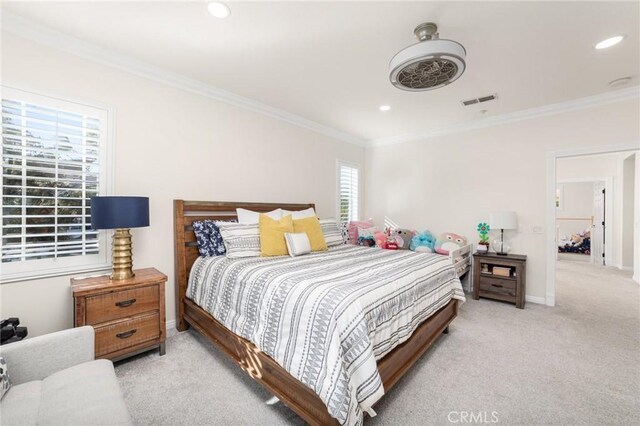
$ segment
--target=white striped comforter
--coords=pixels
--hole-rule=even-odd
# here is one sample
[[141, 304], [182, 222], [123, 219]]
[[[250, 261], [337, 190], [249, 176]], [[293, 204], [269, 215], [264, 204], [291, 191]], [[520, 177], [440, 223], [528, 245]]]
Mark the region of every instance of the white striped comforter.
[[396, 346], [409, 338], [418, 325], [452, 299], [465, 300], [460, 282], [448, 257], [407, 251], [392, 251], [354, 246], [340, 246], [327, 251], [294, 258], [289, 257], [230, 259], [223, 256], [196, 259], [190, 275], [187, 296], [233, 332], [251, 341], [262, 351], [270, 356], [293, 376], [312, 389], [326, 404], [330, 414], [342, 424], [354, 425], [361, 424], [363, 410], [373, 414], [372, 405], [385, 393], [375, 363]]

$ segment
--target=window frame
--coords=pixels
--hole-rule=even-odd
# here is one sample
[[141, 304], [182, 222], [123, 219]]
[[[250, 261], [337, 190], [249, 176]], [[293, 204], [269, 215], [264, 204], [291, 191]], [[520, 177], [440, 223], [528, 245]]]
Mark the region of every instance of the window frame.
[[[0, 99], [12, 99], [59, 110], [81, 113], [90, 114], [100, 119], [100, 156], [99, 195], [112, 195], [114, 176], [114, 147], [113, 140], [115, 116], [112, 108], [40, 93], [33, 91], [6, 85], [0, 85]], [[98, 232], [98, 242], [99, 252], [95, 254], [44, 259], [35, 259], [1, 263], [0, 284], [9, 283], [89, 272], [109, 270], [111, 268], [110, 249], [108, 242], [108, 232], [103, 230]]]
[[[360, 164], [355, 162], [337, 159], [336, 164], [336, 220], [341, 224], [341, 201], [340, 197], [341, 193], [341, 167], [348, 167], [356, 169], [358, 173], [357, 205], [356, 220], [360, 220], [362, 216], [362, 189], [363, 185], [362, 178], [362, 168]], [[350, 221], [354, 219], [349, 219]]]

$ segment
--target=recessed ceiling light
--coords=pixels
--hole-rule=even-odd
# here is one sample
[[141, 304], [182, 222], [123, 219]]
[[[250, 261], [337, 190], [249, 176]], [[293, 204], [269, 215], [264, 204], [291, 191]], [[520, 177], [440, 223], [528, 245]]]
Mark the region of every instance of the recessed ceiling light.
[[379, 110], [382, 111], [388, 111], [392, 108], [388, 105], [383, 105], [379, 107]]
[[631, 77], [630, 76], [626, 76], [626, 77], [619, 78], [611, 81], [608, 83], [610, 87], [619, 87], [627, 84], [631, 81]]
[[223, 19], [230, 15], [230, 8], [224, 3], [215, 1], [217, 2], [210, 2], [207, 7], [210, 14], [217, 18]]
[[605, 49], [613, 46], [621, 42], [624, 38], [624, 36], [620, 35], [619, 36], [615, 36], [604, 40], [600, 42], [595, 45], [595, 49]]

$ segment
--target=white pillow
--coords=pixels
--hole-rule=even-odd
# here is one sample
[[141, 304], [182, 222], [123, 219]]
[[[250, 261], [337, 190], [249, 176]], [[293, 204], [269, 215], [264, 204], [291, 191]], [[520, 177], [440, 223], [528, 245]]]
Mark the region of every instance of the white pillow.
[[219, 228], [225, 244], [227, 258], [233, 259], [234, 258], [257, 257], [261, 256], [261, 249], [259, 229], [259, 224], [245, 224], [217, 221], [216, 224]]
[[[240, 208], [236, 209], [238, 219], [238, 223], [243, 224], [258, 224], [260, 212], [258, 212]], [[267, 213], [263, 213], [275, 220], [279, 220], [283, 217], [282, 213], [282, 209], [276, 209]]]
[[316, 217], [316, 213], [314, 209], [315, 208], [309, 208], [307, 209], [298, 211], [294, 211], [282, 210], [282, 217], [286, 216], [290, 214], [292, 215], [292, 219], [295, 220], [302, 219], [310, 217]]
[[293, 257], [311, 253], [311, 249], [310, 242], [307, 234], [305, 232], [301, 233], [286, 233], [284, 234], [287, 247], [290, 256]]
[[320, 225], [328, 248], [329, 247], [333, 247], [345, 244], [345, 240], [343, 239], [343, 235], [335, 219], [320, 219]]

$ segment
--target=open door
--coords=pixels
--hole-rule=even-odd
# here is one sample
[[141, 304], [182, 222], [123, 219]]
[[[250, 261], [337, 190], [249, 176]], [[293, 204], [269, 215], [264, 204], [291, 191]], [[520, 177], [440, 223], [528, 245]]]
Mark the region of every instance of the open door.
[[591, 262], [598, 264], [605, 265], [605, 249], [606, 243], [605, 239], [606, 219], [605, 213], [606, 197], [605, 182], [601, 181], [594, 183], [594, 221], [591, 232]]

